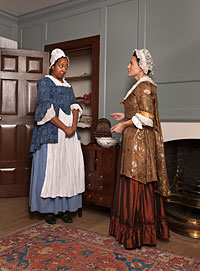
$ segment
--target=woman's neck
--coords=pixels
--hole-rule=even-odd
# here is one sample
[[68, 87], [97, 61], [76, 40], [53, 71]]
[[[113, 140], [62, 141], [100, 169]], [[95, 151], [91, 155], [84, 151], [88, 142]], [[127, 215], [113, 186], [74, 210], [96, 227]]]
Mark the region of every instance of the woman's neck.
[[57, 78], [53, 73], [52, 75], [53, 77], [62, 83], [64, 83], [63, 78]]
[[147, 76], [147, 73], [146, 75], [143, 71], [142, 73], [140, 73], [133, 78], [137, 79], [135, 80], [138, 81], [142, 78]]

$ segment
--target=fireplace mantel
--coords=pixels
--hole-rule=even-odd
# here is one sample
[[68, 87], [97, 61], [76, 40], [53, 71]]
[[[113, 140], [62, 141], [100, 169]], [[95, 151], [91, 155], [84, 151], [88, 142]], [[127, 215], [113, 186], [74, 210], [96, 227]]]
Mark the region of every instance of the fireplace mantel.
[[200, 155], [199, 151], [200, 149], [200, 122], [161, 122], [161, 124], [163, 135], [163, 140], [165, 143], [165, 147], [166, 163], [171, 192], [166, 199], [165, 203], [167, 219], [170, 229], [178, 233], [194, 238], [200, 239], [200, 216], [199, 212], [200, 208], [200, 172], [198, 163]]
[[200, 123], [198, 122], [161, 122], [162, 131], [163, 135], [163, 141], [165, 142], [174, 140], [185, 139], [200, 139]]

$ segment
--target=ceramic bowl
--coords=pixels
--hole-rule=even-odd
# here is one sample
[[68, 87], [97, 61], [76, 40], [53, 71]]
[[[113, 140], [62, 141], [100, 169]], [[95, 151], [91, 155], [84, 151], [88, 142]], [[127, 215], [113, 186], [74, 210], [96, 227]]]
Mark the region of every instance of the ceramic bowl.
[[119, 141], [119, 139], [118, 138], [106, 137], [96, 137], [96, 140], [98, 144], [99, 145], [103, 147], [109, 148], [107, 147], [115, 146]]

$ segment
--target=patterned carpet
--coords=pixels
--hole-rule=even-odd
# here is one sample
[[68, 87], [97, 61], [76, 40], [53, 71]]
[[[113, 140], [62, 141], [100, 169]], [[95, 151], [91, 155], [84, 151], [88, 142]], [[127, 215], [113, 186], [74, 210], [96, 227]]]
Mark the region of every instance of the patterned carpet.
[[144, 247], [141, 249], [129, 250], [125, 250], [123, 246], [118, 244], [112, 237], [108, 237], [95, 233], [84, 230], [71, 228], [67, 225], [49, 225], [43, 222], [35, 225], [8, 236], [0, 239], [0, 270], [3, 271], [11, 270], [15, 271], [28, 270], [53, 270], [57, 271], [74, 270], [80, 271], [91, 270], [104, 270], [108, 271], [121, 270], [151, 270], [155, 271], [182, 270], [200, 270], [200, 259], [180, 256], [150, 247]]

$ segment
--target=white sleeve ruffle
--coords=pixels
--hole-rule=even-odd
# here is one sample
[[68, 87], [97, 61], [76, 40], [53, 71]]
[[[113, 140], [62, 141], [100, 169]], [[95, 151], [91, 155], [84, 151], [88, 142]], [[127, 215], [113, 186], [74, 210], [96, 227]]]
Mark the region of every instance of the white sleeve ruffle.
[[133, 124], [139, 129], [142, 129], [142, 124], [140, 120], [135, 116], [133, 116], [132, 119]]
[[37, 122], [37, 125], [42, 125], [49, 121], [54, 117], [56, 116], [56, 114], [54, 110], [53, 104], [51, 104], [51, 106], [47, 111], [44, 117], [41, 121]]
[[142, 129], [143, 127], [144, 126], [142, 125], [147, 126], [153, 127], [153, 120], [138, 113], [136, 113], [136, 115], [132, 117], [132, 121], [133, 123], [138, 129]]
[[79, 116], [79, 120], [82, 114], [82, 110], [83, 111], [80, 105], [78, 104], [72, 104], [70, 107], [71, 111], [74, 110], [79, 110], [79, 115], [78, 118]]

